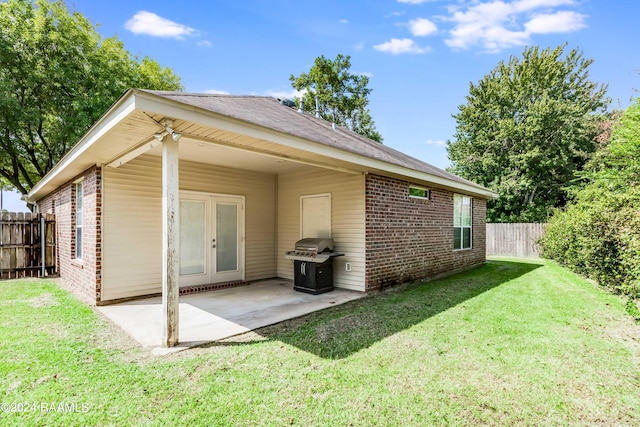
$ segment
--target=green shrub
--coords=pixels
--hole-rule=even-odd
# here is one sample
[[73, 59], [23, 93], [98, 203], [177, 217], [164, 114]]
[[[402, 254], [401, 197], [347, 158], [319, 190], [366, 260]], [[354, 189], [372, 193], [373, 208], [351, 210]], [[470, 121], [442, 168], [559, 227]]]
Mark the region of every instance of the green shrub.
[[616, 291], [640, 299], [640, 100], [625, 112], [613, 133], [610, 144], [601, 148], [588, 166], [582, 177], [587, 183], [573, 194], [573, 201], [563, 209], [555, 212], [550, 220], [541, 243], [543, 256], [555, 260], [577, 272], [591, 278]]

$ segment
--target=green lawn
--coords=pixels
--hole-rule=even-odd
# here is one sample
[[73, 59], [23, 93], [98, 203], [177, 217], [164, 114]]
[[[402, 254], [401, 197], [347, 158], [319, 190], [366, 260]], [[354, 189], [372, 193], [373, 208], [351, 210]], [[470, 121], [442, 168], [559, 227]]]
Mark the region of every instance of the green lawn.
[[623, 301], [549, 261], [495, 260], [478, 269], [433, 282], [408, 284], [354, 302], [207, 346], [158, 358], [139, 348], [128, 337], [48, 280], [0, 282], [0, 421], [0, 426], [57, 425], [199, 425], [300, 426], [439, 425], [640, 425], [640, 327], [626, 314]]

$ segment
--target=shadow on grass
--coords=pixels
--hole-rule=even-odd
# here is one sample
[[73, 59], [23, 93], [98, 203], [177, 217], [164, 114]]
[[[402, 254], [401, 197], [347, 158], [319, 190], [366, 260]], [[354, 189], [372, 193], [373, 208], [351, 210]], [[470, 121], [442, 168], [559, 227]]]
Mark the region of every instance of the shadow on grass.
[[[396, 333], [400, 332], [485, 292], [541, 267], [542, 263], [490, 260], [484, 265], [475, 269], [448, 277], [428, 282], [420, 281], [391, 288], [354, 301], [254, 331], [264, 338], [283, 342], [324, 358], [333, 359], [344, 358]], [[225, 344], [217, 341], [210, 346], [249, 344], [240, 342]]]

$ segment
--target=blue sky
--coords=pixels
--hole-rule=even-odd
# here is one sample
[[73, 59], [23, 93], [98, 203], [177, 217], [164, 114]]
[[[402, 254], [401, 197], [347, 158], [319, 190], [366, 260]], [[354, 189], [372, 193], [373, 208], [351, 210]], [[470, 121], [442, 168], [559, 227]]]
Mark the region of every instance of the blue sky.
[[118, 36], [131, 53], [149, 56], [180, 74], [186, 91], [281, 96], [294, 96], [288, 77], [308, 70], [317, 56], [324, 55], [332, 60], [339, 53], [351, 56], [352, 71], [370, 76], [370, 111], [385, 144], [444, 169], [448, 164], [444, 142], [454, 136], [457, 107], [465, 102], [470, 82], [476, 82], [511, 55], [519, 56], [525, 46], [555, 47], [566, 42], [569, 48], [581, 48], [585, 57], [594, 59], [590, 74], [593, 81], [608, 84], [613, 107], [626, 107], [640, 86], [640, 48], [637, 18], [640, 14], [640, 2], [617, 0], [389, 0], [364, 1], [243, 0], [188, 1], [72, 0], [66, 4], [96, 23], [102, 36]]

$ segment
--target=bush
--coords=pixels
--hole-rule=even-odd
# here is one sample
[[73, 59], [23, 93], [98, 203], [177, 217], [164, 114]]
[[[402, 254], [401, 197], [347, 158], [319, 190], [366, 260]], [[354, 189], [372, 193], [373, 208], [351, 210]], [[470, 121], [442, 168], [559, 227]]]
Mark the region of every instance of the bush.
[[545, 236], [542, 240], [542, 253], [545, 258], [553, 259], [573, 270], [619, 292], [636, 298], [640, 297], [640, 216], [637, 210], [634, 216], [628, 207], [617, 211], [602, 209], [602, 206], [594, 205], [587, 207], [572, 205], [554, 214], [547, 227]]
[[588, 182], [573, 194], [573, 201], [563, 209], [555, 212], [548, 224], [545, 237], [541, 241], [543, 256], [555, 260], [573, 270], [593, 279], [617, 292], [640, 299], [640, 101], [636, 103], [625, 112], [613, 133], [610, 144], [601, 148], [589, 165], [583, 177]]

